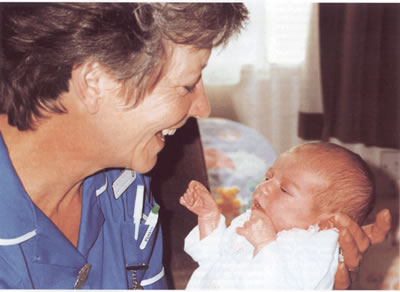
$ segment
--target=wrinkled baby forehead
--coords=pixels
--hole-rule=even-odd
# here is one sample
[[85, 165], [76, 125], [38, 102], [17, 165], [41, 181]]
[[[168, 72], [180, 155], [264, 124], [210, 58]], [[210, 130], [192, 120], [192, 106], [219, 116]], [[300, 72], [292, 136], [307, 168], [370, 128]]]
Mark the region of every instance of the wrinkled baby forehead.
[[290, 162], [300, 164], [304, 163], [304, 166], [314, 164], [324, 164], [323, 160], [324, 161], [330, 161], [332, 156], [327, 155], [323, 150], [316, 147], [312, 147], [301, 145], [300, 146], [296, 146], [284, 152], [279, 155], [276, 161], [283, 160], [290, 163]]
[[309, 143], [295, 146], [279, 156], [286, 157], [293, 160], [297, 162], [303, 162], [311, 166], [317, 167], [321, 167], [324, 169], [328, 169], [334, 165], [340, 163], [344, 163], [346, 160], [343, 153], [337, 149], [332, 148], [321, 143]]
[[325, 188], [328, 183], [334, 180], [333, 173], [337, 172], [338, 168], [334, 157], [320, 153], [316, 153], [307, 148], [306, 150], [298, 148], [293, 148], [281, 154], [271, 167], [272, 171], [276, 168], [283, 170], [287, 174], [296, 176], [300, 173], [306, 176], [308, 181], [312, 182], [312, 185]]

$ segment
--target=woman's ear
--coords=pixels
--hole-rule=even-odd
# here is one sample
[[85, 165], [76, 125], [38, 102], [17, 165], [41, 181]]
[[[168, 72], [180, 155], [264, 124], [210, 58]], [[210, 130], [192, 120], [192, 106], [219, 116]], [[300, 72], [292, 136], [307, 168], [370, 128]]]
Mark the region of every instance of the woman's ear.
[[99, 63], [91, 61], [87, 61], [72, 70], [72, 75], [71, 80], [75, 89], [76, 94], [78, 99], [83, 105], [90, 114], [94, 114], [98, 112], [100, 105], [103, 101], [105, 93], [104, 91], [105, 89], [103, 85], [104, 84], [103, 80], [106, 74], [103, 67]]

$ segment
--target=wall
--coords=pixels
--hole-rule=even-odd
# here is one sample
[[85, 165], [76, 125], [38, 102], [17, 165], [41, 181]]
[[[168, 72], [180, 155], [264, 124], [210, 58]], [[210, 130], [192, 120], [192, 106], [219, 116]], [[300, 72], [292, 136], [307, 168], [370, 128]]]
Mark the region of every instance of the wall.
[[[290, 97], [290, 90], [281, 88], [280, 95], [280, 99], [274, 101], [268, 92], [272, 92], [268, 83], [261, 86], [257, 80], [253, 85], [259, 89], [247, 90], [247, 92], [241, 88], [242, 84], [215, 86], [217, 85], [206, 85], [206, 89], [210, 102], [212, 110], [211, 117], [218, 117], [225, 118], [242, 123], [255, 129], [264, 135], [278, 153], [285, 151], [291, 147], [304, 141], [297, 137], [297, 115], [298, 101], [295, 100], [296, 96]], [[400, 189], [400, 173], [388, 170], [382, 167], [382, 158], [385, 153], [390, 152], [397, 154], [400, 158], [400, 150], [374, 147], [366, 147], [360, 144], [344, 144], [336, 139], [332, 139], [332, 142], [342, 145], [355, 152], [360, 154], [370, 165], [374, 173], [377, 186], [377, 192], [381, 195], [392, 197], [397, 197]], [[251, 94], [256, 94], [256, 91], [265, 91], [265, 99], [263, 103], [253, 104], [251, 100]], [[288, 80], [284, 81], [282, 87], [287, 86]]]

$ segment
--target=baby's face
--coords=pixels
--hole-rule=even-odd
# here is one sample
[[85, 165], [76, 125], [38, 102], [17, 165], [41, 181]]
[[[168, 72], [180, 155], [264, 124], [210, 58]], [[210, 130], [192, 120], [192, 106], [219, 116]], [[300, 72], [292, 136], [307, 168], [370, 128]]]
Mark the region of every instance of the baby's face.
[[253, 194], [253, 198], [251, 208], [260, 210], [269, 217], [274, 227], [276, 232], [293, 228], [300, 228], [304, 229], [313, 224], [317, 224], [320, 220], [320, 213], [313, 209], [313, 199], [312, 194], [324, 185], [324, 178], [320, 176], [307, 166], [307, 154], [292, 152], [286, 152], [279, 156], [278, 158], [266, 174], [266, 180], [259, 184]]

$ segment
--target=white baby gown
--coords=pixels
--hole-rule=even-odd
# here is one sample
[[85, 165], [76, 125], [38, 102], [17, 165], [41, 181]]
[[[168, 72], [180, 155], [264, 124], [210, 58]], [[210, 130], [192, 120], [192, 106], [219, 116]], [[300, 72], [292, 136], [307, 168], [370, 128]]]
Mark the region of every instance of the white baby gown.
[[310, 226], [309, 230], [297, 229], [279, 232], [275, 241], [268, 244], [253, 258], [254, 247], [243, 237], [235, 232], [236, 227], [241, 226], [250, 218], [250, 209], [233, 220], [230, 226], [226, 228], [225, 219], [222, 215], [217, 229], [200, 241], [198, 225], [185, 237], [185, 245], [184, 249], [199, 265], [190, 278], [186, 289], [316, 289], [332, 289], [338, 262], [338, 233], [336, 229], [318, 231], [318, 226]]

